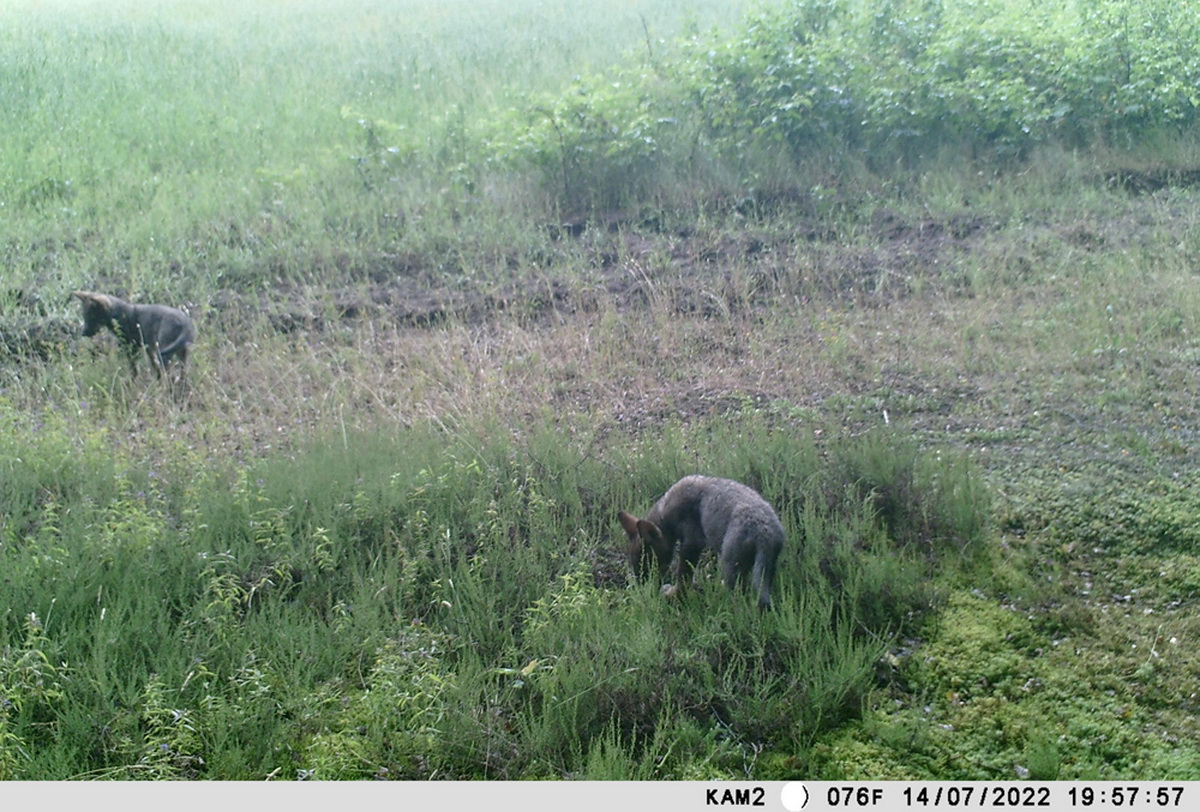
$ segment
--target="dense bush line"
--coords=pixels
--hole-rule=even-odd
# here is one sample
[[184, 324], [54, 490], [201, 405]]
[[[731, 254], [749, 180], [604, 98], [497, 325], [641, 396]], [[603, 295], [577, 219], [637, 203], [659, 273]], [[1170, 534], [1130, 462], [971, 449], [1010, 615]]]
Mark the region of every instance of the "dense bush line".
[[986, 2], [982, 0], [792, 0], [750, 18], [741, 34], [730, 39], [694, 34], [640, 70], [625, 69], [580, 80], [569, 92], [529, 108], [530, 125], [496, 137], [496, 143], [537, 169], [566, 209], [626, 203], [652, 192], [669, 178], [694, 177], [698, 164], [734, 167], [745, 182], [779, 183], [780, 157], [794, 165], [857, 157], [882, 170], [898, 161], [910, 166], [949, 152], [989, 161], [1018, 159], [1036, 145], [1057, 142], [1076, 147], [1102, 143], [1129, 144], [1163, 129], [1183, 129], [1196, 123], [1200, 100], [1200, 12], [1188, 5], [1157, 0], [1082, 1], [1064, 7], [1028, 2]]

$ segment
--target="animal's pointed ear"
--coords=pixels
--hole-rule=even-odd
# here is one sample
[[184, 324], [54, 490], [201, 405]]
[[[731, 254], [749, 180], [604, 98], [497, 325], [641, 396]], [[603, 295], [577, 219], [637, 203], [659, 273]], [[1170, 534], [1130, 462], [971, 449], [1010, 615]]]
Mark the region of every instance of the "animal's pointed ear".
[[667, 566], [673, 555], [673, 548], [671, 544], [657, 525], [647, 520], [637, 520], [637, 526], [638, 536], [643, 546], [652, 551], [659, 564], [660, 572], [665, 572]]
[[625, 511], [619, 511], [618, 515], [618, 519], [622, 527], [628, 536], [632, 539], [636, 538], [638, 535], [639, 520], [635, 517]]
[[652, 522], [644, 520], [637, 520], [636, 526], [639, 536], [657, 550], [662, 548], [666, 545], [666, 541], [660, 528]]
[[84, 301], [92, 300], [95, 296], [91, 292], [79, 290], [75, 290], [77, 291], [73, 291], [72, 296], [76, 297]]

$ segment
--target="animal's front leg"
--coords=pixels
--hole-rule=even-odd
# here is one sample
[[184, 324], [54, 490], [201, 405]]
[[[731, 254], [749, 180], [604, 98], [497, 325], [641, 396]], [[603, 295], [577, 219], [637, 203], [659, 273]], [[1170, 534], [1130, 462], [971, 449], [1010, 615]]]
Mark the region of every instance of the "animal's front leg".
[[669, 589], [664, 589], [664, 594], [670, 596], [680, 594], [692, 586], [695, 576], [695, 570], [702, 548], [689, 547], [685, 544], [681, 546], [674, 571], [675, 582]]

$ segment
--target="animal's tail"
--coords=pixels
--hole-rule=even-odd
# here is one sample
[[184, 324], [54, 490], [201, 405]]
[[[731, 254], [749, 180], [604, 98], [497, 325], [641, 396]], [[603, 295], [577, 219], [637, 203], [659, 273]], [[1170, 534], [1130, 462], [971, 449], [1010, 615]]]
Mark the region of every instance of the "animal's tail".
[[[156, 341], [156, 352], [159, 357], [170, 357], [182, 348], [186, 348], [194, 340], [192, 331], [188, 330], [182, 330], [178, 336], [168, 346], [159, 346]], [[181, 360], [186, 359], [186, 349], [183, 349], [180, 353]]]

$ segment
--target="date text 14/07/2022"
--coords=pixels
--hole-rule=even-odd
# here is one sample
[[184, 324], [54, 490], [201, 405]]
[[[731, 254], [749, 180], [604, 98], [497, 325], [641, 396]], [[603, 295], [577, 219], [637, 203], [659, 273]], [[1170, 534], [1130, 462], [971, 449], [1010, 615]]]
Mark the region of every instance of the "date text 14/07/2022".
[[[1076, 784], [1064, 782], [1060, 785], [1051, 784], [1015, 785], [906, 786], [902, 792], [904, 804], [910, 807], [966, 807], [1077, 808], [1118, 809], [1145, 808], [1182, 809], [1185, 787], [1181, 785], [1162, 785]], [[835, 805], [830, 797], [830, 805]]]

